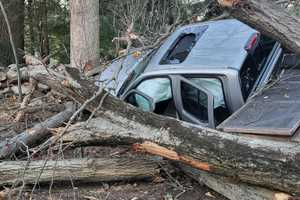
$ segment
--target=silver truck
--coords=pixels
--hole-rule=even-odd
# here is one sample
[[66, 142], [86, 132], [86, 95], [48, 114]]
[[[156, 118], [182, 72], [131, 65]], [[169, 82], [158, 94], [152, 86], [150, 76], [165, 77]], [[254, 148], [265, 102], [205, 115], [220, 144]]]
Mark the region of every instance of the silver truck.
[[[146, 52], [138, 57], [132, 54], [123, 59], [116, 61], [103, 72], [100, 78], [100, 83], [107, 83], [106, 87], [111, 93], [127, 102], [144, 110], [200, 125], [214, 128], [243, 106], [248, 99], [257, 91], [268, 83], [279, 72], [285, 56], [279, 43], [245, 24], [235, 19], [230, 19], [189, 25], [180, 28], [171, 35], [158, 49]], [[115, 81], [111, 81], [112, 76], [116, 76]]]

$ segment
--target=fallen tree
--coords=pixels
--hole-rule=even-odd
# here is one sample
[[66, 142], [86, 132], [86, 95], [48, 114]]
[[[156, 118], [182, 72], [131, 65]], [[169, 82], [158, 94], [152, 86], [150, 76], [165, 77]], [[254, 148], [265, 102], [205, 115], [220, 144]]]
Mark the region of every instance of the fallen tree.
[[[188, 175], [200, 183], [205, 185], [217, 192], [221, 194], [231, 200], [288, 200], [293, 199], [290, 195], [277, 191], [271, 190], [264, 188], [242, 183], [237, 180], [214, 174], [195, 168], [188, 166], [191, 163], [185, 163], [187, 164], [178, 166]], [[102, 124], [96, 127], [92, 124], [99, 124], [98, 120], [103, 120], [100, 118], [90, 122], [92, 123], [87, 127], [85, 123], [73, 125], [69, 131], [62, 139], [64, 143], [68, 143], [74, 146], [99, 145], [107, 145], [111, 146], [118, 145], [127, 145], [134, 144], [135, 140], [124, 135], [117, 137], [116, 136], [117, 133], [113, 134], [109, 134], [114, 127], [112, 123], [111, 130], [107, 130], [108, 123], [104, 122], [107, 126], [101, 130], [99, 129]], [[159, 154], [172, 160], [179, 160], [178, 154], [174, 156], [174, 151], [171, 155], [166, 153], [161, 154], [161, 150]], [[152, 151], [150, 153], [158, 154]], [[58, 135], [54, 135], [55, 138]], [[186, 160], [182, 160], [183, 163]], [[156, 150], [159, 148], [155, 148]]]
[[292, 15], [277, 5], [276, 1], [268, 0], [218, 0], [219, 4], [226, 7], [230, 8], [230, 14], [234, 17], [246, 23], [260, 31], [265, 34], [271, 36], [275, 39], [279, 41], [287, 48], [291, 50], [291, 51], [300, 55], [300, 19], [296, 16]]
[[39, 124], [37, 124], [33, 127], [29, 129], [28, 129], [14, 137], [1, 142], [0, 143], [0, 159], [6, 159], [10, 157], [21, 149], [26, 149], [26, 147], [30, 147], [45, 139], [49, 136], [50, 130], [51, 128], [55, 128], [60, 126], [70, 118], [75, 110], [75, 105], [70, 102], [65, 105], [66, 106], [65, 110]]
[[270, 190], [264, 188], [253, 186], [243, 183], [238, 183], [227, 178], [222, 176], [216, 175], [190, 167], [186, 165], [180, 165], [181, 169], [189, 176], [201, 184], [205, 185], [229, 199], [232, 200], [293, 200], [294, 198], [287, 194], [276, 191]]
[[152, 179], [159, 173], [158, 164], [153, 161], [143, 159], [131, 158], [104, 158], [90, 159], [83, 158], [81, 159], [76, 159], [52, 161], [32, 161], [28, 164], [27, 161], [9, 161], [0, 163], [0, 174], [1, 178], [0, 182], [0, 186], [17, 185], [22, 183], [29, 184], [42, 183], [54, 181], [69, 181], [94, 182], [105, 181], [107, 182], [112, 181], [137, 180]]
[[[94, 119], [88, 124], [84, 123], [75, 127], [72, 132], [79, 131], [80, 135], [84, 135], [84, 131], [88, 133], [95, 143], [97, 139], [96, 135], [99, 134], [111, 142], [121, 141], [124, 143], [142, 143], [135, 146], [137, 150], [140, 150], [161, 156], [188, 164], [195, 168], [207, 171], [228, 177], [235, 180], [269, 188], [293, 194], [300, 194], [300, 147], [294, 143], [274, 141], [259, 139], [249, 139], [248, 137], [219, 132], [201, 127], [194, 126], [190, 124], [176, 120], [141, 111], [109, 95], [104, 100], [101, 109], [96, 112], [98, 118]], [[53, 89], [66, 95], [82, 104], [92, 97], [98, 90], [94, 84], [86, 80], [81, 80], [77, 77], [73, 77], [81, 87], [74, 88], [67, 82], [63, 80], [64, 88], [61, 82], [44, 76], [38, 76], [37, 80]], [[85, 107], [92, 112], [98, 108], [100, 103], [106, 95], [104, 93], [93, 99], [94, 100]]]

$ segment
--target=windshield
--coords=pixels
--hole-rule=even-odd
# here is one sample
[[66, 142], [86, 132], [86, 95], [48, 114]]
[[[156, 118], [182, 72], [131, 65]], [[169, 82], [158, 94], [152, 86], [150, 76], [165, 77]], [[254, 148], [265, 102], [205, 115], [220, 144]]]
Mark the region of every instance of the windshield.
[[158, 49], [154, 49], [146, 53], [146, 54], [142, 60], [135, 66], [133, 70], [128, 77], [120, 89], [119, 92], [117, 96], [118, 96], [122, 95], [129, 85], [138, 77], [143, 73], [148, 65], [148, 64], [153, 56], [157, 50]]

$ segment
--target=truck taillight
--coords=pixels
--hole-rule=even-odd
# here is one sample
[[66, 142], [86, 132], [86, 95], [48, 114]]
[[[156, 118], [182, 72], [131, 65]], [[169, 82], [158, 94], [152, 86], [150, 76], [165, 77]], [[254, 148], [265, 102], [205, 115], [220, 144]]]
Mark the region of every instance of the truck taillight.
[[245, 45], [245, 50], [247, 51], [251, 51], [254, 47], [255, 48], [259, 38], [259, 33], [254, 33], [250, 38], [246, 46]]

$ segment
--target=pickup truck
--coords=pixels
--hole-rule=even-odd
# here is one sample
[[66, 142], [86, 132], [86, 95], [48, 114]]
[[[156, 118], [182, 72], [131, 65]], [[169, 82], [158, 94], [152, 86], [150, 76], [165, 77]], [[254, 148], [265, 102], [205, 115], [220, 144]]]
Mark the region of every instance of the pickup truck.
[[[103, 72], [99, 80], [100, 83], [105, 83], [108, 90], [114, 95], [131, 104], [144, 110], [171, 117], [203, 126], [214, 128], [243, 106], [251, 96], [281, 72], [282, 65], [286, 56], [280, 43], [262, 34], [258, 31], [235, 19], [227, 19], [229, 20], [212, 21], [184, 26], [175, 31], [158, 49], [152, 50], [140, 55], [133, 53], [123, 59], [116, 61]], [[110, 80], [116, 75], [115, 80]]]

